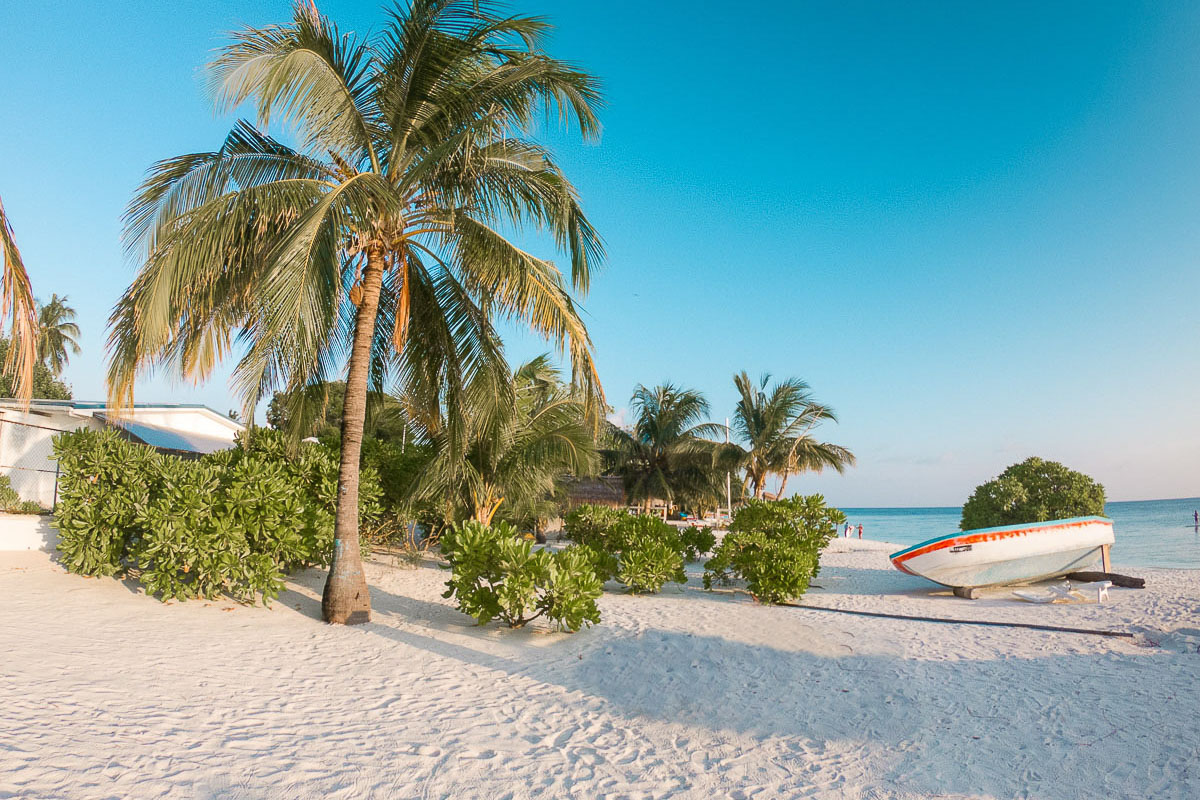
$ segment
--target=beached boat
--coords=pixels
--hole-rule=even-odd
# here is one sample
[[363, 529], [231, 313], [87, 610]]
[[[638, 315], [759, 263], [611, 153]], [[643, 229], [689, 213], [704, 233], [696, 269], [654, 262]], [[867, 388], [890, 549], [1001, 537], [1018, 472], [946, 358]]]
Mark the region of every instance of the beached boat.
[[1049, 578], [1087, 569], [1101, 559], [1103, 549], [1114, 542], [1113, 523], [1106, 517], [1092, 516], [964, 531], [926, 541], [890, 555], [891, 561], [897, 569], [950, 587], [982, 587], [1026, 582]]

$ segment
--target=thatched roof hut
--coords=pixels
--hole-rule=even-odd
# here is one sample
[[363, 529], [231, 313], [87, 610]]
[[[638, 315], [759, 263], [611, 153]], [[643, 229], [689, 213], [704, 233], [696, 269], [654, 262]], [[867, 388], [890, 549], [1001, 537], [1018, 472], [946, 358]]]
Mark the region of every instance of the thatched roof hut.
[[622, 508], [627, 505], [623, 481], [620, 476], [597, 476], [589, 477], [570, 478], [564, 482], [567, 494], [566, 508], [571, 509], [583, 504], [589, 504]]

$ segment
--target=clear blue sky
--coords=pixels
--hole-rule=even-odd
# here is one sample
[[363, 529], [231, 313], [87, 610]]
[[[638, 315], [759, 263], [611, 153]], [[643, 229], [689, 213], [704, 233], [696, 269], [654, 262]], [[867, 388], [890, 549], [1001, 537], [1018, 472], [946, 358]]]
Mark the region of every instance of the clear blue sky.
[[[1189, 2], [972, 3], [602, 2], [531, 0], [516, 7], [554, 18], [554, 54], [580, 62], [604, 79], [608, 100], [602, 142], [586, 146], [552, 136], [610, 250], [607, 269], [585, 303], [610, 404], [620, 410], [637, 382], [675, 381], [705, 391], [719, 421], [732, 411], [734, 371], [803, 377], [841, 417], [822, 433], [857, 452], [860, 465], [845, 476], [806, 477], [791, 484], [844, 505], [959, 505], [974, 485], [1032, 453], [1060, 460], [1097, 476], [1114, 500], [1200, 495], [1200, 427], [1197, 423], [1200, 341], [1200, 5]], [[102, 3], [10, 3], [0, 35], [4, 122], [0, 129], [0, 190], [39, 295], [68, 294], [79, 312], [85, 350], [65, 375], [80, 399], [103, 396], [104, 326], [108, 311], [133, 275], [119, 242], [120, 213], [146, 168], [156, 159], [216, 147], [231, 121], [213, 117], [200, 91], [199, 70], [230, 28], [286, 20], [285, 0], [196, 0]], [[154, 378], [139, 386], [138, 400], [201, 401], [222, 411], [235, 405], [222, 376], [199, 388]], [[362, 31], [382, 19], [377, 3], [321, 0], [320, 9]], [[514, 361], [541, 350], [524, 336], [511, 337]]]

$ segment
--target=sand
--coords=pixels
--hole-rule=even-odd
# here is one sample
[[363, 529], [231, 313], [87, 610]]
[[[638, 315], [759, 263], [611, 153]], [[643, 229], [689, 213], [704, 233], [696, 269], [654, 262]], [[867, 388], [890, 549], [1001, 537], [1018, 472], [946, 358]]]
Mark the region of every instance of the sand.
[[440, 597], [446, 574], [432, 565], [410, 570], [375, 561], [368, 566], [376, 611], [373, 623], [351, 629], [318, 623], [321, 571], [300, 574], [271, 609], [224, 602], [160, 603], [119, 581], [70, 576], [41, 552], [0, 554], [0, 797], [59, 798], [747, 798], [1059, 798], [1200, 796], [1200, 620], [1200, 571], [1128, 570], [1148, 578], [1147, 590], [1117, 590], [1103, 606], [1034, 606], [997, 594], [973, 602], [947, 596], [932, 585], [890, 569], [884, 543], [837, 541], [824, 556], [824, 570], [804, 603], [893, 613], [1017, 621], [1135, 631], [1136, 640], [880, 619], [757, 605], [744, 596], [703, 592], [697, 580], [649, 598], [607, 593], [601, 600], [603, 624], [577, 634], [477, 627]]

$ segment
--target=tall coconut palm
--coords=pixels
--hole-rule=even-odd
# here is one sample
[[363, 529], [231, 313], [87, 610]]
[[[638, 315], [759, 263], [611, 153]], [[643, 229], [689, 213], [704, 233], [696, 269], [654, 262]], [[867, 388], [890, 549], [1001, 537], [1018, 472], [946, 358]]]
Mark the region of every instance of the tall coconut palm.
[[780, 477], [779, 497], [785, 491], [788, 478], [791, 474], [832, 468], [840, 472], [856, 461], [850, 450], [838, 445], [817, 441], [813, 436], [814, 429], [824, 421], [836, 421], [836, 415], [830, 407], [817, 403], [812, 397], [807, 383], [793, 377], [769, 387], [771, 375], [763, 375], [756, 384], [744, 370], [733, 378], [740, 397], [735, 410], [733, 428], [738, 439], [745, 484], [756, 499], [762, 499], [768, 478], [774, 474]]
[[3, 371], [12, 379], [14, 396], [27, 402], [33, 396], [34, 366], [37, 362], [38, 334], [37, 307], [33, 297], [30, 281], [15, 239], [10, 222], [0, 201], [0, 251], [2, 251], [3, 269], [0, 275], [0, 327], [8, 316], [11, 338], [3, 364]]
[[593, 426], [587, 422], [585, 404], [573, 389], [563, 382], [545, 354], [517, 368], [512, 377], [516, 403], [497, 406], [473, 420], [465, 451], [460, 453], [443, 433], [431, 436], [436, 454], [417, 490], [418, 496], [444, 498], [450, 507], [464, 510], [472, 518], [488, 526], [500, 508], [531, 509], [552, 496], [558, 480], [568, 474], [587, 474], [593, 472], [597, 463]]
[[69, 361], [68, 350], [75, 355], [80, 354], [81, 350], [77, 341], [80, 334], [79, 326], [73, 322], [76, 316], [75, 310], [66, 304], [68, 297], [52, 294], [49, 302], [40, 305], [38, 312], [39, 329], [37, 358], [40, 362], [48, 367], [55, 376], [59, 376]]
[[709, 414], [709, 404], [700, 392], [667, 383], [653, 388], [638, 385], [631, 399], [631, 409], [637, 417], [631, 430], [613, 429], [614, 448], [609, 455], [612, 470], [623, 477], [628, 498], [647, 506], [654, 500], [685, 502], [719, 495], [724, 489], [719, 485], [725, 475], [714, 468], [717, 449], [713, 438], [722, 434], [722, 427], [705, 421]]
[[[597, 134], [598, 87], [593, 77], [543, 52], [548, 26], [542, 19], [498, 14], [488, 0], [414, 0], [391, 10], [381, 32], [369, 39], [342, 32], [311, 5], [299, 5], [289, 24], [239, 31], [208, 67], [208, 84], [218, 111], [253, 105], [257, 121], [238, 123], [219, 150], [163, 160], [154, 166], [126, 214], [126, 240], [143, 267], [111, 316], [109, 391], [114, 402], [127, 406], [136, 374], [154, 366], [202, 380], [236, 342], [243, 354], [233, 378], [247, 411], [273, 389], [293, 390], [344, 373], [346, 384], [334, 549], [322, 612], [331, 623], [369, 620], [369, 594], [359, 559], [357, 506], [359, 462], [368, 389], [391, 385], [427, 410], [458, 407], [475, 379], [506, 369], [492, 321], [496, 315], [521, 321], [570, 355], [573, 377], [596, 409], [603, 400], [591, 355], [591, 343], [562, 273], [551, 263], [515, 246], [505, 231], [546, 230], [570, 258], [571, 285], [584, 292], [603, 252], [599, 238], [581, 210], [576, 191], [548, 152], [529, 137], [537, 119], [575, 120], [586, 138]], [[294, 133], [293, 146], [266, 134], [269, 125]], [[504, 386], [496, 374], [484, 381]]]

